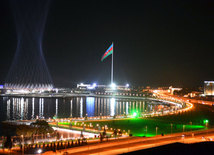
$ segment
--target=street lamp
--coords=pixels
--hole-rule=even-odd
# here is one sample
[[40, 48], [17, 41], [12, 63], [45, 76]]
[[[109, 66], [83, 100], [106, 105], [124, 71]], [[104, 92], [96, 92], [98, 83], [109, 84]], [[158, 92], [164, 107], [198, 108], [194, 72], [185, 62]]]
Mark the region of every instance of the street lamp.
[[21, 135], [22, 139], [22, 154], [24, 154], [24, 137], [25, 136]]
[[37, 152], [39, 154], [43, 153], [42, 152], [42, 149], [38, 149]]
[[133, 117], [136, 117], [137, 115], [137, 113], [135, 111], [133, 114]]
[[158, 128], [156, 125], [156, 135], [157, 137]]
[[203, 121], [206, 127], [208, 127], [209, 119], [208, 121], [207, 119]]
[[172, 135], [172, 130], [173, 124], [171, 122], [170, 126], [171, 124], [171, 133]]
[[190, 122], [191, 128], [191, 133], [192, 131], [192, 122]]
[[146, 137], [147, 135], [147, 126], [145, 127], [146, 129]]
[[47, 136], [49, 142], [50, 133], [47, 133]]

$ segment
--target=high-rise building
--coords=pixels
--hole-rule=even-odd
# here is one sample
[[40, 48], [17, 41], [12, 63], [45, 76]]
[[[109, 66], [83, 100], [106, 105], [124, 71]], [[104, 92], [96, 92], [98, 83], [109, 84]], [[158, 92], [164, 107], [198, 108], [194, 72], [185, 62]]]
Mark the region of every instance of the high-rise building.
[[214, 96], [214, 81], [204, 81], [204, 95], [207, 96]]

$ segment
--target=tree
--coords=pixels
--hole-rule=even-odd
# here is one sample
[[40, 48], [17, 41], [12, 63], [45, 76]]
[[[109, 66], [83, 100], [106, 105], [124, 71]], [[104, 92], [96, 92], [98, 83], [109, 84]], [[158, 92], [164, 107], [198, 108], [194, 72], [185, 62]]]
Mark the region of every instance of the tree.
[[23, 138], [26, 137], [31, 137], [32, 141], [33, 144], [34, 142], [33, 134], [35, 134], [36, 129], [34, 127], [27, 125], [18, 125], [16, 129], [16, 133], [18, 136], [22, 136], [23, 134]]
[[52, 127], [48, 124], [49, 123], [44, 120], [36, 120], [35, 122], [31, 123], [30, 127], [31, 125], [35, 130], [34, 134], [39, 134], [46, 135], [48, 133], [53, 133], [54, 131]]
[[31, 123], [30, 127], [31, 126], [34, 127], [36, 129], [36, 133], [38, 134], [42, 134], [53, 133], [54, 131], [52, 127], [48, 124], [49, 123], [44, 120], [36, 120], [36, 122]]
[[33, 135], [32, 134], [36, 131], [35, 130], [33, 127], [26, 125], [18, 125], [16, 130], [16, 134], [19, 136], [24, 135], [25, 137], [29, 137]]
[[5, 148], [7, 148], [11, 149], [12, 147], [12, 145], [11, 136], [7, 136], [7, 138], [4, 144], [3, 144]]
[[113, 133], [116, 139], [117, 134], [117, 130], [115, 128]]

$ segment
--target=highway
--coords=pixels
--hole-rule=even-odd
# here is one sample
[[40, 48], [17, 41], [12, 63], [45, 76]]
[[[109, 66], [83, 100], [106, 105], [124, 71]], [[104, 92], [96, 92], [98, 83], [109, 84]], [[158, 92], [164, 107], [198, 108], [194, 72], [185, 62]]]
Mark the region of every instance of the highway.
[[163, 99], [170, 100], [177, 100], [187, 102], [198, 104], [202, 104], [212, 106], [214, 105], [214, 102], [213, 101], [209, 101], [194, 99], [181, 96], [173, 95], [172, 95], [168, 93], [163, 93], [160, 91], [156, 91], [152, 93], [156, 94], [155, 95]]
[[[177, 142], [186, 143], [193, 143], [205, 141], [214, 139], [214, 129], [210, 129], [208, 130], [191, 132], [179, 133], [163, 136], [157, 136], [149, 138], [143, 137], [132, 137], [124, 139], [118, 139], [114, 141], [86, 145], [84, 146], [76, 147], [68, 149], [57, 151], [56, 154], [62, 154], [66, 152], [71, 155], [94, 155], [98, 154], [107, 155], [111, 154], [112, 155], [125, 153], [143, 149], [151, 148], [159, 146], [173, 143]], [[45, 154], [54, 154], [52, 153], [54, 152], [50, 151], [48, 152], [43, 153]]]

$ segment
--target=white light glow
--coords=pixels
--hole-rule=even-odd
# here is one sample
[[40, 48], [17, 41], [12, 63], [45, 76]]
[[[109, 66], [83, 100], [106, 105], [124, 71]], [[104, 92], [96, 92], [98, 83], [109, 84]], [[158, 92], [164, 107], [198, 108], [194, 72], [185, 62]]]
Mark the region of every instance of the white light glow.
[[113, 89], [117, 88], [116, 87], [116, 84], [115, 83], [111, 83], [110, 87]]
[[87, 86], [87, 89], [95, 89], [97, 85], [98, 84], [94, 83], [91, 85]]
[[96, 87], [98, 85], [95, 83], [93, 83], [93, 87]]
[[[81, 131], [72, 130], [60, 128], [53, 127], [54, 130], [67, 132], [70, 133], [74, 133], [75, 135], [75, 133], [80, 135], [81, 133]], [[83, 133], [85, 137], [89, 137], [92, 138], [96, 135], [97, 136], [100, 134], [96, 134], [84, 131], [84, 133]]]
[[110, 103], [110, 115], [113, 116], [115, 115], [115, 99], [113, 98], [111, 98]]
[[38, 154], [42, 153], [42, 149], [38, 149], [37, 153], [40, 153]]

